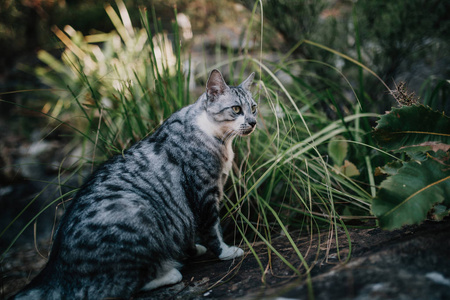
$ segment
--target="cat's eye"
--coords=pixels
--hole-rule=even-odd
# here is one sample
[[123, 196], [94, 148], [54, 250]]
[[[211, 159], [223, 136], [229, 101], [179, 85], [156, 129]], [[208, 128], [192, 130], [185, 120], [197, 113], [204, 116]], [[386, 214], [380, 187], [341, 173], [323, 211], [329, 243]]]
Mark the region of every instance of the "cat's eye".
[[234, 106], [232, 107], [233, 111], [237, 114], [240, 114], [242, 112], [242, 108], [239, 106]]
[[257, 108], [256, 104], [255, 106], [254, 104], [251, 108], [252, 113], [255, 113]]

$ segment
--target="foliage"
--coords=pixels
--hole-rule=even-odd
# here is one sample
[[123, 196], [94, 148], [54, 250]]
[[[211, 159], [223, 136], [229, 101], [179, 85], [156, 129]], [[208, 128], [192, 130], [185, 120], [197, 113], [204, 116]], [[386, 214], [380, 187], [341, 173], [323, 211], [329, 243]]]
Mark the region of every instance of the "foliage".
[[[322, 0], [316, 1], [303, 0], [299, 1], [285, 1], [263, 0], [262, 4], [264, 8], [264, 14], [267, 19], [284, 36], [289, 46], [293, 47], [297, 41], [305, 39], [310, 39], [316, 28], [319, 22], [319, 16], [325, 6], [325, 1]], [[254, 1], [247, 0], [243, 1], [247, 7], [253, 7]], [[302, 17], [298, 17], [300, 13]], [[306, 51], [309, 49], [301, 49]]]
[[[60, 1], [51, 0], [29, 1], [22, 1], [6, 0], [0, 2], [0, 44], [9, 46], [0, 48], [0, 67], [6, 65], [10, 65], [18, 59], [18, 55], [25, 54], [38, 48], [51, 49], [54, 44], [54, 37], [48, 29], [54, 25], [61, 28], [68, 24], [84, 34], [92, 33], [96, 31], [105, 32], [109, 32], [115, 28], [104, 11], [105, 4], [115, 5], [115, 1], [98, 1], [92, 0], [74, 1], [70, 0]], [[189, 2], [188, 0], [178, 0], [174, 1], [160, 0], [124, 0], [129, 7], [138, 7], [142, 6], [155, 7], [161, 15], [169, 15], [173, 13], [173, 5], [176, 4], [179, 9], [185, 8]], [[136, 8], [135, 10], [130, 11], [130, 18], [134, 23], [138, 23], [140, 19], [139, 12]], [[163, 20], [164, 29], [171, 29], [171, 22]]]
[[[373, 70], [383, 80], [390, 84], [399, 77], [408, 81], [413, 81], [412, 88], [418, 93], [423, 81], [436, 77], [440, 80], [447, 77], [449, 61], [446, 55], [450, 50], [449, 36], [450, 32], [450, 23], [445, 12], [450, 9], [449, 2], [434, 0], [387, 1], [379, 0], [339, 1], [312, 1], [308, 0], [290, 1], [267, 1], [262, 1], [264, 8], [264, 15], [269, 23], [283, 33], [286, 44], [292, 47], [292, 57], [300, 58], [329, 63], [347, 75], [350, 81], [359, 83], [354, 86], [363, 110], [382, 113], [389, 108], [391, 99], [385, 89], [374, 77], [358, 74], [360, 70], [340, 56], [318, 48], [308, 47], [293, 47], [305, 39], [310, 40], [355, 58], [361, 63]], [[311, 64], [301, 72], [313, 72], [319, 76], [325, 76], [330, 80], [339, 81], [339, 75], [324, 71], [319, 64], [315, 66]], [[328, 86], [313, 77], [306, 80], [319, 90]], [[426, 87], [421, 93], [427, 93], [432, 90]], [[244, 1], [249, 7], [254, 1]], [[371, 130], [369, 125], [365, 130]], [[336, 103], [342, 102], [337, 98]]]
[[[97, 129], [96, 146], [102, 151], [101, 155], [109, 155], [108, 153], [120, 153], [132, 143], [148, 134], [148, 130], [156, 127], [171, 113], [189, 103], [189, 96], [184, 87], [187, 80], [183, 75], [179, 44], [175, 42], [174, 49], [167, 35], [163, 33], [156, 22], [154, 34], [149, 23], [146, 11], [142, 11], [143, 28], [137, 31], [133, 28], [127, 11], [122, 2], [118, 1], [120, 17], [110, 5], [106, 6], [106, 10], [112, 22], [116, 27], [116, 31], [85, 36], [67, 25], [64, 32], [54, 27], [55, 34], [65, 47], [61, 61], [42, 49], [37, 55], [48, 67], [37, 67], [36, 74], [46, 84], [52, 87], [57, 99], [56, 105], [47, 104], [44, 109], [53, 117], [63, 120], [70, 118], [77, 111], [83, 113], [84, 119], [78, 127], [85, 137], [89, 137], [91, 131]], [[102, 47], [97, 46], [101, 41]]]
[[360, 175], [359, 171], [355, 165], [348, 160], [344, 160], [348, 155], [348, 151], [349, 143], [341, 136], [334, 136], [330, 141], [328, 145], [328, 153], [332, 159], [334, 163], [334, 167], [338, 173], [340, 172], [349, 177], [357, 176]]
[[450, 101], [447, 101], [450, 95], [450, 80], [446, 80], [438, 78], [430, 78], [422, 85], [421, 92], [421, 100], [423, 104], [433, 108], [434, 109], [439, 111], [443, 111], [445, 115], [450, 116]]
[[448, 152], [440, 151], [436, 153], [432, 152], [428, 153], [426, 159], [421, 161], [413, 160], [403, 163], [401, 167], [396, 170], [396, 174], [389, 177], [381, 183], [377, 196], [373, 201], [372, 211], [378, 218], [380, 226], [385, 229], [396, 229], [407, 224], [416, 224], [425, 220], [429, 212], [433, 213], [432, 209], [438, 204], [440, 204], [439, 209], [444, 209], [436, 219], [442, 218], [443, 215], [449, 215], [450, 211], [450, 157]]
[[[361, 26], [361, 32], [365, 33], [364, 39], [371, 42], [375, 42], [381, 49], [373, 49], [369, 52], [378, 71], [383, 72], [382, 77], [387, 78], [392, 77], [396, 75], [396, 69], [400, 63], [406, 60], [413, 61], [430, 52], [435, 47], [449, 47], [445, 43], [440, 45], [440, 41], [445, 41], [450, 31], [450, 23], [447, 17], [446, 12], [450, 7], [448, 2], [436, 0], [391, 1], [375, 0], [361, 1], [356, 6], [358, 13], [362, 16], [360, 24]], [[435, 43], [431, 42], [434, 39]]]
[[[449, 161], [450, 137], [450, 118], [440, 112], [435, 111], [428, 107], [416, 104], [392, 109], [392, 111], [380, 117], [378, 124], [374, 131], [374, 136], [382, 148], [399, 153], [406, 152], [411, 160], [400, 163], [392, 164], [378, 170], [382, 173], [390, 175], [387, 179], [382, 182], [376, 198], [373, 200], [372, 211], [378, 218], [380, 226], [387, 229], [395, 229], [407, 224], [417, 224], [426, 219], [429, 212], [433, 213], [434, 208], [439, 203], [439, 216], [435, 215], [431, 217], [439, 220], [443, 216], [450, 213], [450, 165]], [[396, 91], [394, 94], [399, 102], [404, 102], [405, 91]], [[413, 99], [412, 103], [418, 101]]]
[[414, 105], [412, 106], [404, 106], [400, 108], [395, 108], [390, 112], [380, 117], [377, 128], [375, 128], [374, 135], [380, 146], [390, 151], [403, 152], [408, 152], [413, 147], [416, 149], [424, 149], [422, 152], [441, 146], [450, 145], [450, 118], [445, 115], [441, 112], [434, 111], [430, 108], [422, 105]]

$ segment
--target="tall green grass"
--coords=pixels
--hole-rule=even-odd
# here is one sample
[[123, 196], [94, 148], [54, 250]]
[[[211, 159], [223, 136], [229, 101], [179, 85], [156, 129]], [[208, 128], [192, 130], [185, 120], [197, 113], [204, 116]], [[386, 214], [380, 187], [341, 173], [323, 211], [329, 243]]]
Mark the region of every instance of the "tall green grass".
[[[242, 56], [230, 56], [215, 62], [207, 62], [210, 66], [232, 71], [229, 81], [236, 83], [254, 69], [260, 75], [254, 86], [254, 95], [259, 104], [258, 130], [249, 138], [237, 138], [234, 147], [237, 159], [226, 190], [222, 211], [224, 219], [232, 219], [241, 240], [258, 261], [264, 278], [266, 268], [254, 247], [255, 241], [261, 241], [266, 245], [269, 256], [275, 254], [299, 276], [303, 276], [308, 280], [310, 297], [313, 297], [310, 280], [311, 267], [292, 232], [299, 230], [306, 236], [327, 230], [329, 241], [334, 240], [339, 246], [339, 231], [344, 230], [349, 241], [348, 225], [363, 227], [374, 225], [370, 211], [371, 200], [374, 194], [373, 161], [388, 156], [370, 143], [368, 119], [378, 117], [373, 113], [363, 112], [360, 102], [364, 87], [355, 88], [344, 74], [327, 62], [296, 59], [292, 56], [294, 48], [276, 62], [262, 60], [262, 48], [259, 53], [244, 52]], [[60, 60], [41, 50], [39, 57], [46, 65], [35, 70], [42, 81], [54, 89], [54, 100], [44, 106], [45, 113], [59, 123], [67, 124], [74, 128], [74, 144], [82, 145], [83, 151], [76, 165], [64, 173], [65, 178], [81, 174], [115, 154], [119, 154], [135, 142], [152, 133], [171, 113], [192, 102], [199, 95], [191, 96], [188, 83], [193, 78], [204, 78], [205, 74], [191, 74], [188, 54], [181, 48], [176, 18], [173, 23], [173, 32], [170, 36], [163, 31], [154, 11], [141, 10], [141, 29], [136, 29], [131, 24], [125, 6], [118, 0], [118, 13], [109, 5], [105, 10], [116, 28], [115, 32], [85, 36], [68, 26], [63, 30], [53, 28], [64, 50]], [[346, 60], [370, 76], [377, 76], [359, 61], [348, 56], [311, 41], [302, 40], [295, 47], [315, 47]], [[270, 241], [281, 232], [296, 255], [300, 265], [290, 261]], [[337, 82], [307, 71], [310, 65], [319, 66], [327, 72], [334, 72], [342, 79]], [[340, 142], [339, 153], [330, 155], [330, 146], [337, 138]], [[278, 71], [288, 75], [289, 81], [279, 80]], [[345, 256], [340, 256], [338, 247], [339, 260], [347, 261], [352, 251]], [[253, 18], [248, 29], [263, 31], [263, 21], [260, 28], [252, 28]], [[291, 71], [299, 68], [303, 71], [299, 75]], [[342, 161], [333, 161], [332, 157], [342, 157]], [[320, 82], [321, 88], [316, 88], [313, 82]], [[356, 173], [346, 172], [352, 166]]]

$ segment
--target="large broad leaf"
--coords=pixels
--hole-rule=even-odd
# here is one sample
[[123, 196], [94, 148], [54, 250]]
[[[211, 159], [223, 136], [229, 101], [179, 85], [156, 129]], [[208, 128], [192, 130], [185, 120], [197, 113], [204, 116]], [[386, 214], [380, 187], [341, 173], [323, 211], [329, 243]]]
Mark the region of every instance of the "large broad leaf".
[[431, 150], [435, 151], [439, 150], [447, 151], [450, 146], [450, 118], [440, 112], [434, 111], [430, 108], [422, 105], [414, 105], [412, 106], [404, 106], [400, 108], [395, 108], [387, 114], [381, 116], [377, 126], [374, 131], [374, 135], [380, 146], [388, 150], [401, 151], [427, 151]]
[[450, 161], [449, 153], [443, 153], [441, 150], [438, 155], [433, 153], [427, 160], [421, 162], [411, 161], [404, 164], [395, 175], [389, 177], [381, 183], [379, 192], [373, 200], [372, 207], [372, 212], [378, 218], [380, 227], [392, 230], [407, 224], [416, 224], [421, 222], [426, 219], [427, 215], [436, 203], [443, 203], [448, 209], [450, 206]]

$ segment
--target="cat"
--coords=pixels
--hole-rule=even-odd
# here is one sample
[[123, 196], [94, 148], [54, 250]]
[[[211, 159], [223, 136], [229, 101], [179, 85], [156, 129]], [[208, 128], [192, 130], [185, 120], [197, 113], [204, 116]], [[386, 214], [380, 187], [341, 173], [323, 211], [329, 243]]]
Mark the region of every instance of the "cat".
[[[128, 299], [138, 292], [151, 290], [182, 281], [181, 262], [187, 258], [205, 253], [208, 249], [220, 259], [227, 260], [242, 256], [245, 252], [238, 247], [225, 245], [219, 221], [219, 202], [222, 197], [224, 184], [232, 166], [233, 157], [232, 141], [235, 136], [248, 136], [255, 130], [256, 124], [257, 105], [251, 95], [250, 88], [255, 74], [253, 73], [237, 87], [228, 86], [217, 69], [210, 73], [206, 86], [206, 90], [195, 103], [185, 107], [172, 115], [150, 136], [137, 143], [120, 155], [115, 156], [98, 168], [81, 187], [64, 214], [58, 227], [46, 267], [13, 299], [94, 299], [113, 298]], [[195, 244], [198, 239], [205, 245]]]

